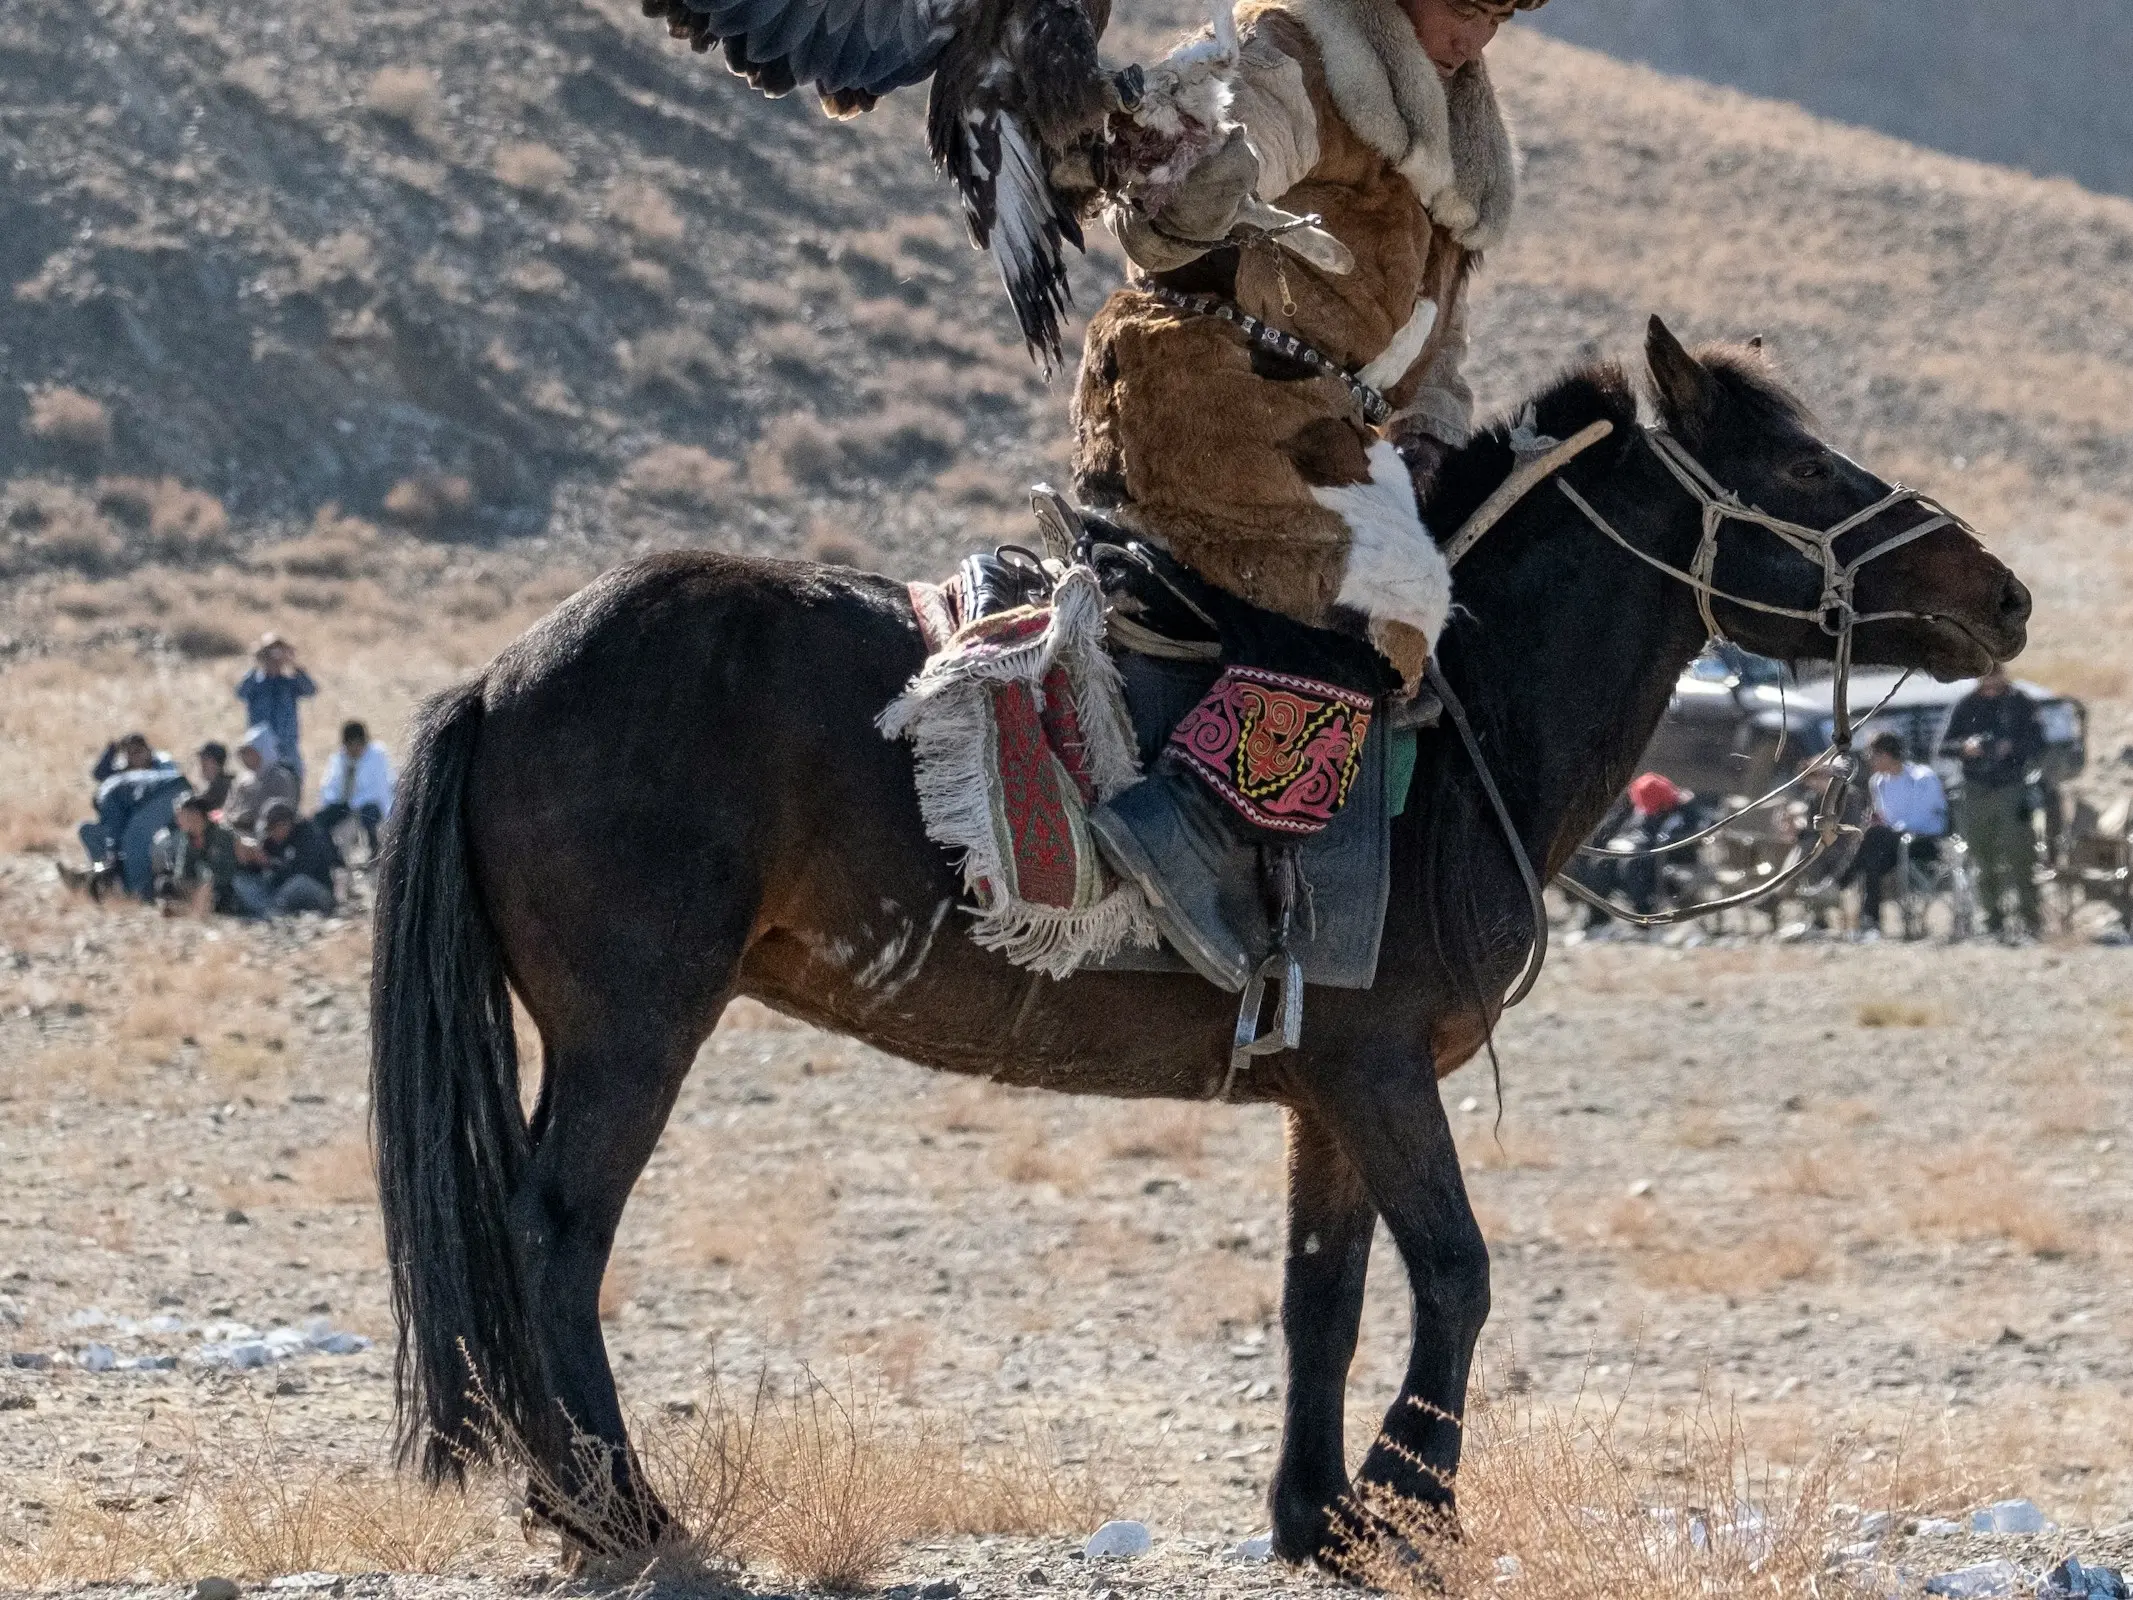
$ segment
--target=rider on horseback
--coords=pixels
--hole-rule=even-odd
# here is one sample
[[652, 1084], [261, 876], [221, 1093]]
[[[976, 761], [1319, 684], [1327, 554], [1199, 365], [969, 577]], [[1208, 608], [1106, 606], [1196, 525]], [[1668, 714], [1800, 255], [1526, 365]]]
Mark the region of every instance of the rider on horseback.
[[[1467, 345], [1464, 285], [1481, 252], [1502, 240], [1514, 202], [1516, 159], [1481, 56], [1500, 24], [1546, 0], [1241, 0], [1242, 45], [1231, 113], [1242, 129], [1177, 185], [1156, 212], [1115, 204], [1108, 219], [1137, 270], [1090, 323], [1075, 403], [1077, 491], [1086, 503], [1231, 595], [1302, 624], [1367, 640], [1390, 673], [1368, 651], [1329, 649], [1298, 660], [1294, 633], [1274, 648], [1225, 638], [1224, 672], [1143, 781], [1091, 816], [1110, 862], [1143, 888], [1169, 941], [1203, 974], [1234, 989], [1262, 952], [1247, 952], [1218, 909], [1219, 866], [1242, 844], [1290, 841], [1323, 828], [1344, 800], [1378, 695], [1395, 679], [1412, 696], [1450, 607], [1450, 573], [1416, 507], [1444, 456], [1469, 430], [1473, 397], [1460, 372]], [[1239, 246], [1228, 237], [1252, 195], [1317, 220], [1354, 261], [1262, 234]]]

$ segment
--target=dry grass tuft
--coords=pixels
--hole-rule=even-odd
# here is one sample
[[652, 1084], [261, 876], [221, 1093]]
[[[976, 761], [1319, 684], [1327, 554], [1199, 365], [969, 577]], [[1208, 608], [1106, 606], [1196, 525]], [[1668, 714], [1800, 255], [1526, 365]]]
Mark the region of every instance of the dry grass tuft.
[[170, 648], [188, 660], [219, 660], [243, 656], [249, 653], [249, 637], [241, 622], [207, 615], [193, 614], [176, 618], [166, 632]]
[[229, 518], [220, 500], [204, 491], [189, 488], [172, 478], [151, 479], [118, 477], [101, 479], [95, 488], [97, 509], [122, 526], [145, 536], [149, 553], [183, 565], [225, 549]]
[[1686, 1411], [1650, 1414], [1632, 1434], [1620, 1409], [1580, 1403], [1567, 1411], [1525, 1400], [1499, 1399], [1469, 1406], [1456, 1534], [1440, 1512], [1413, 1502], [1380, 1500], [1369, 1507], [1392, 1538], [1355, 1533], [1343, 1562], [1347, 1576], [1396, 1596], [1491, 1596], [1514, 1600], [1707, 1600], [1712, 1595], [1817, 1596], [1830, 1592], [1826, 1557], [1831, 1498], [1843, 1447], [1832, 1443], [1804, 1465], [1785, 1472], [1759, 1463], [1736, 1420], [1705, 1401]]
[[493, 157], [493, 169], [498, 179], [507, 186], [528, 193], [546, 196], [560, 192], [571, 176], [571, 167], [566, 157], [548, 145], [535, 141], [515, 141], [500, 146]]
[[1907, 1185], [1898, 1202], [1905, 1224], [1918, 1233], [1967, 1241], [2006, 1240], [2038, 1256], [2053, 1260], [2073, 1253], [2081, 1236], [2077, 1224], [2038, 1194], [2034, 1181], [2018, 1171], [2004, 1150], [1991, 1142], [1980, 1141], [1919, 1159], [1918, 1182]]
[[26, 427], [32, 437], [48, 443], [82, 449], [106, 449], [112, 443], [112, 424], [108, 410], [102, 402], [69, 387], [51, 387], [32, 393]]
[[448, 526], [471, 510], [474, 498], [472, 485], [465, 477], [442, 474], [428, 474], [401, 480], [385, 495], [382, 510], [388, 519], [416, 531], [436, 531]]
[[686, 234], [685, 221], [665, 191], [650, 183], [629, 181], [614, 183], [607, 192], [606, 207], [609, 214], [639, 240], [654, 246], [668, 246], [680, 243]]
[[652, 449], [632, 463], [620, 480], [625, 491], [641, 499], [683, 510], [714, 509], [728, 498], [734, 475], [733, 464], [697, 446], [663, 444]]
[[239, 1445], [190, 1439], [174, 1472], [154, 1470], [157, 1454], [144, 1444], [132, 1480], [114, 1488], [75, 1481], [34, 1485], [24, 1479], [0, 1525], [0, 1587], [26, 1589], [93, 1582], [188, 1581], [208, 1572], [256, 1581], [301, 1570], [443, 1572], [464, 1568], [477, 1554], [500, 1554], [501, 1493], [495, 1481], [478, 1480], [466, 1491], [430, 1491], [387, 1471], [320, 1467], [262, 1422], [258, 1438]]
[[418, 132], [428, 129], [436, 113], [438, 81], [434, 73], [425, 68], [413, 66], [391, 66], [380, 69], [371, 79], [365, 93], [365, 103], [371, 112], [390, 121], [397, 121]]
[[818, 518], [812, 520], [801, 548], [801, 558], [825, 565], [840, 566], [865, 571], [880, 571], [885, 562], [882, 552], [863, 535], [838, 521]]
[[1942, 1019], [1932, 1008], [1911, 1001], [1879, 1000], [1859, 1003], [1855, 1015], [1859, 1026], [1867, 1028], [1923, 1028], [1937, 1025]]

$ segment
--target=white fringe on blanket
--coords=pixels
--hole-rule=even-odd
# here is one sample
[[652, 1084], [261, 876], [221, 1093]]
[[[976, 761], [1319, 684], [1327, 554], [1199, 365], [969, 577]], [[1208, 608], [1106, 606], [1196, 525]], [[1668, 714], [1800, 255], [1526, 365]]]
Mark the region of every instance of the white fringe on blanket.
[[1043, 681], [1057, 662], [1073, 686], [1088, 766], [1099, 801], [1110, 799], [1141, 777], [1118, 671], [1104, 647], [1104, 599], [1095, 572], [1075, 565], [1063, 575], [1052, 597], [1050, 622], [1040, 636], [1007, 649], [979, 640], [951, 644], [930, 658], [906, 691], [876, 719], [883, 736], [913, 741], [917, 794], [926, 831], [935, 842], [962, 855], [963, 880], [977, 901], [971, 935], [981, 947], [1000, 951], [1015, 963], [1060, 980], [1129, 944], [1153, 947], [1159, 934], [1139, 889], [1102, 874], [1104, 887], [1091, 905], [1061, 907], [1024, 900], [1005, 892], [1010, 876], [995, 815], [992, 697], [1001, 683], [1024, 683], [1042, 705]]

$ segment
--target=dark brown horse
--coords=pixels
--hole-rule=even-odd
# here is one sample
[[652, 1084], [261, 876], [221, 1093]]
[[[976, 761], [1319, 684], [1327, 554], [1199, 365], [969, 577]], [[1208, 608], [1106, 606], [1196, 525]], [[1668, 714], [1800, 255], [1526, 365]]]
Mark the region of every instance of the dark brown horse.
[[[380, 883], [374, 986], [373, 1103], [381, 1192], [400, 1323], [403, 1425], [440, 1475], [482, 1442], [468, 1379], [569, 1493], [593, 1470], [613, 1479], [602, 1525], [568, 1530], [593, 1544], [631, 1543], [665, 1524], [631, 1457], [599, 1323], [598, 1290], [619, 1218], [694, 1059], [730, 999], [741, 994], [931, 1067], [1051, 1090], [1128, 1097], [1207, 1097], [1224, 1076], [1236, 1000], [1190, 976], [1084, 975], [1059, 983], [1020, 971], [959, 935], [957, 870], [922, 832], [908, 753], [873, 727], [925, 654], [901, 583], [812, 565], [692, 553], [648, 558], [606, 574], [421, 715]], [[1488, 1264], [1435, 1081], [1473, 1055], [1533, 935], [1519, 871], [1456, 738], [1426, 732], [1394, 852], [1395, 885], [1374, 989], [1314, 992], [1303, 1049], [1256, 1063], [1238, 1093], [1287, 1108], [1290, 1173], [1282, 1319], [1288, 1358], [1284, 1441], [1270, 1492], [1276, 1552], [1300, 1560], [1328, 1552], [1331, 1514], [1348, 1493], [1342, 1410], [1375, 1223], [1390, 1227], [1412, 1286], [1412, 1354], [1363, 1480], [1425, 1501], [1449, 1502], [1471, 1351], [1489, 1307]], [[1595, 531], [1562, 493], [1536, 491], [1466, 559], [1441, 655], [1534, 861], [1556, 871], [1622, 787], [1705, 632], [1691, 590]], [[1712, 475], [1766, 512], [1819, 529], [1873, 505], [1889, 487], [1824, 445], [1752, 351], [1718, 350], [1693, 359], [1655, 322], [1647, 354], [1660, 418]], [[2029, 596], [1967, 532], [1944, 526], [1863, 569], [1857, 611], [1906, 613], [1858, 629], [1858, 659], [1966, 676], [2022, 648]], [[1679, 569], [1698, 547], [1700, 513], [1639, 433], [1629, 380], [1605, 366], [1567, 378], [1535, 402], [1540, 429], [1563, 438], [1602, 418], [1615, 433], [1568, 469], [1568, 480], [1639, 552]], [[1714, 574], [1724, 594], [1813, 613], [1822, 574], [1767, 531], [1734, 528]], [[1453, 458], [1429, 509], [1434, 526], [1455, 529], [1513, 465], [1501, 427]], [[1776, 657], [1828, 659], [1831, 639], [1816, 625], [1720, 601], [1717, 621], [1745, 646]], [[544, 1048], [538, 1105], [522, 1118], [509, 998], [515, 992], [538, 1027]], [[1927, 515], [1903, 505], [1846, 538], [1871, 544]], [[573, 1453], [573, 1429], [612, 1448]]]

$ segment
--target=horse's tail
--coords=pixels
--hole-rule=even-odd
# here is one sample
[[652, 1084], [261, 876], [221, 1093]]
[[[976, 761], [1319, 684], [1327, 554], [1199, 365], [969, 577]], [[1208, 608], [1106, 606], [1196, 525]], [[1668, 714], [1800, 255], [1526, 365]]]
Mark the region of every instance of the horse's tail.
[[471, 875], [464, 801], [469, 772], [484, 717], [482, 684], [477, 680], [434, 697], [419, 712], [389, 826], [377, 884], [372, 990], [371, 1119], [397, 1332], [396, 1385], [402, 1459], [419, 1455], [428, 1478], [458, 1477], [466, 1460], [487, 1458], [498, 1436], [527, 1435], [543, 1389], [507, 1209], [530, 1159], [531, 1141], [518, 1099], [518, 1067], [510, 995], [497, 942]]

